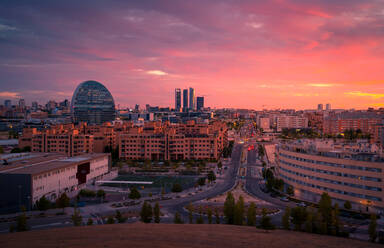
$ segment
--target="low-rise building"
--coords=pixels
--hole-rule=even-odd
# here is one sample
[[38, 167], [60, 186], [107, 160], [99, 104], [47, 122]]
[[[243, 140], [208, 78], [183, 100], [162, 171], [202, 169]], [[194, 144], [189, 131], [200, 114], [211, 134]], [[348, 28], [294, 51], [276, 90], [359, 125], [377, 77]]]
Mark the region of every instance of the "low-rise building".
[[22, 153], [18, 154], [7, 154], [1, 156], [0, 175], [0, 213], [6, 213], [19, 211], [23, 205], [29, 211], [41, 197], [45, 196], [48, 200], [55, 201], [61, 194], [66, 193], [71, 196], [77, 193], [77, 191], [86, 185], [103, 178], [110, 170], [110, 158], [108, 154], [88, 154], [72, 157], [68, 157], [64, 155], [55, 153]]

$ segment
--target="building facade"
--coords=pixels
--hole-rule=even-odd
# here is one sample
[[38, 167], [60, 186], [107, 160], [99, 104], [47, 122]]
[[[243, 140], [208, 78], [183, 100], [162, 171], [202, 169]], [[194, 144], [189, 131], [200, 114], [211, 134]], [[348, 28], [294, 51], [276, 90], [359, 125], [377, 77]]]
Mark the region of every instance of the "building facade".
[[195, 92], [194, 88], [191, 88], [190, 86], [189, 91], [189, 109], [194, 110], [196, 106], [195, 105]]
[[338, 203], [340, 207], [348, 200], [352, 205], [353, 209], [366, 212], [384, 210], [384, 182], [384, 160], [380, 155], [376, 146], [366, 143], [344, 144], [336, 144], [332, 140], [314, 141], [305, 140], [280, 144], [277, 149], [278, 175], [287, 184], [293, 186], [295, 197], [304, 200], [312, 202], [318, 202], [323, 192], [327, 192], [331, 197], [334, 203]]
[[204, 97], [200, 96], [202, 97], [196, 97], [196, 109], [198, 110], [202, 110], [204, 107]]
[[7, 161], [7, 165], [0, 165], [0, 213], [19, 212], [22, 206], [30, 210], [39, 199], [44, 196], [50, 201], [54, 201], [62, 194], [75, 195], [78, 190], [95, 181], [103, 178], [110, 170], [111, 162], [108, 154], [89, 154], [73, 157], [67, 157], [60, 154], [48, 153], [34, 153], [30, 154], [11, 154], [3, 155], [1, 159]]
[[176, 90], [175, 88], [175, 111], [180, 112], [181, 108], [181, 91], [178, 87]]

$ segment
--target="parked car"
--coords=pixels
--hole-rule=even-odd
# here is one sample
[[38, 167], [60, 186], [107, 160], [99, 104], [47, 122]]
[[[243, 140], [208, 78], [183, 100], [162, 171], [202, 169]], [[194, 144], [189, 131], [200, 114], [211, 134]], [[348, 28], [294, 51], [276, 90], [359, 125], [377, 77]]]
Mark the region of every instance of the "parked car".
[[302, 207], [306, 207], [307, 206], [306, 203], [302, 202], [297, 203], [297, 206]]
[[286, 197], [281, 197], [280, 200], [284, 202], [289, 202], [289, 199]]

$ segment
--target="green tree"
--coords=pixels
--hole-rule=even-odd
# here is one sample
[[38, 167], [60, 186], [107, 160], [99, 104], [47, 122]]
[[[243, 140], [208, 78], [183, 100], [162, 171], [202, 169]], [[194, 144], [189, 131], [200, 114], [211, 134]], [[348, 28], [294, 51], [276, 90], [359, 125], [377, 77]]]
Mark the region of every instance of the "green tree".
[[322, 221], [324, 222], [326, 227], [327, 232], [328, 234], [331, 229], [332, 221], [332, 202], [331, 197], [327, 194], [329, 193], [324, 192], [321, 197], [320, 201], [319, 202], [319, 211], [322, 217]]
[[196, 219], [196, 224], [204, 224], [204, 221], [202, 211], [202, 207], [200, 206], [199, 210], [199, 214]]
[[145, 223], [149, 223], [152, 221], [153, 211], [152, 213], [152, 208], [151, 204], [150, 204], [146, 201], [143, 202], [142, 208], [140, 213], [141, 221]]
[[181, 217], [179, 212], [176, 212], [174, 216], [174, 223], [177, 224], [184, 224], [184, 222]]
[[212, 212], [211, 208], [208, 208], [207, 212], [208, 224], [212, 224]]
[[74, 226], [81, 226], [82, 222], [82, 216], [80, 215], [80, 211], [76, 208], [74, 208], [74, 212], [72, 216], [71, 215], [71, 219], [72, 221]]
[[97, 196], [98, 197], [104, 200], [106, 196], [106, 194], [104, 190], [100, 189], [99, 189], [96, 194]]
[[282, 216], [282, 225], [284, 229], [289, 230], [290, 230], [290, 216], [291, 212], [289, 207], [288, 206], [285, 210], [284, 214]]
[[235, 200], [231, 192], [228, 192], [227, 195], [224, 205], [224, 216], [227, 224], [234, 224], [235, 203]]
[[217, 166], [220, 170], [223, 166], [221, 161], [220, 160], [217, 164]]
[[202, 177], [198, 179], [198, 185], [200, 186], [204, 186], [205, 184], [206, 178], [204, 177]]
[[62, 193], [64, 194], [61, 194], [59, 198], [56, 201], [56, 205], [58, 208], [62, 208], [64, 213], [64, 208], [70, 206], [70, 200], [68, 196], [67, 197], [66, 193]]
[[244, 217], [244, 200], [242, 196], [240, 195], [238, 200], [235, 205], [234, 222], [235, 225], [243, 225]]
[[89, 218], [87, 222], [88, 227], [89, 226], [93, 225], [93, 219], [91, 218]]
[[293, 187], [289, 185], [287, 188], [286, 192], [288, 193], [286, 194], [293, 196], [294, 195], [294, 191]]
[[267, 212], [265, 208], [263, 208], [262, 211], [262, 217], [260, 221], [260, 227], [263, 229], [267, 230], [271, 230], [275, 229], [274, 225], [271, 222], [271, 220], [269, 216], [267, 216]]
[[42, 197], [36, 202], [36, 206], [38, 210], [43, 211], [48, 210], [51, 206], [52, 205], [50, 201], [44, 196]]
[[256, 207], [255, 203], [252, 202], [249, 206], [247, 210], [247, 225], [250, 226], [255, 226], [256, 224]]
[[189, 224], [193, 224], [193, 213], [194, 209], [192, 204], [190, 202], [189, 205], [187, 207], [189, 220]]
[[314, 214], [311, 212], [307, 212], [305, 222], [305, 231], [311, 233], [313, 233], [314, 229]]
[[115, 216], [116, 219], [118, 223], [125, 223], [127, 219], [127, 217], [124, 217], [119, 210], [117, 210]]
[[115, 218], [114, 220], [113, 216], [109, 216], [107, 219], [107, 224], [114, 224], [115, 222]]
[[377, 238], [377, 223], [376, 219], [377, 219], [375, 214], [372, 214], [370, 218], [370, 223], [368, 229], [369, 237], [371, 242], [375, 242]]
[[300, 231], [302, 228], [302, 224], [305, 222], [307, 213], [305, 208], [303, 207], [296, 207], [291, 210], [291, 212], [292, 222], [294, 226], [295, 230]]
[[141, 195], [139, 191], [134, 187], [133, 186], [130, 190], [129, 197], [131, 199], [140, 199], [141, 197]]
[[25, 213], [23, 213], [18, 216], [17, 215], [16, 222], [16, 231], [19, 232], [28, 231], [29, 229], [27, 222], [27, 218]]
[[160, 207], [157, 201], [156, 203], [153, 210], [154, 214], [154, 222], [156, 223], [160, 223]]
[[339, 235], [340, 229], [339, 211], [339, 208], [337, 203], [336, 203], [332, 211], [332, 234], [335, 235]]
[[215, 208], [215, 218], [216, 224], [220, 224], [220, 218], [218, 208]]
[[352, 206], [350, 201], [346, 201], [344, 204], [344, 208], [348, 210], [349, 210], [353, 207]]
[[214, 172], [213, 171], [209, 171], [209, 174], [208, 172], [207, 178], [210, 183], [216, 180], [216, 176]]
[[182, 190], [183, 190], [181, 185], [178, 183], [174, 183], [172, 187], [172, 192], [179, 193], [177, 192], [182, 192]]

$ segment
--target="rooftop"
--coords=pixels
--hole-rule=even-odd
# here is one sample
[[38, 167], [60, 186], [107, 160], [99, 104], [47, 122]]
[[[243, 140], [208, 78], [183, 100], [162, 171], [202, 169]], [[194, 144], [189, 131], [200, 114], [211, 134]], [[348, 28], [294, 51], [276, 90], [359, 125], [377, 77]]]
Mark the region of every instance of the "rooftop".
[[94, 159], [108, 156], [108, 154], [100, 153], [94, 153], [86, 154], [74, 157], [68, 157], [64, 155], [60, 154], [50, 153], [20, 153], [18, 154], [9, 154], [1, 156], [0, 157], [2, 161], [0, 165], [0, 173], [19, 174], [39, 174], [45, 172], [51, 171], [56, 169], [63, 168], [76, 164], [80, 162], [86, 162]]

